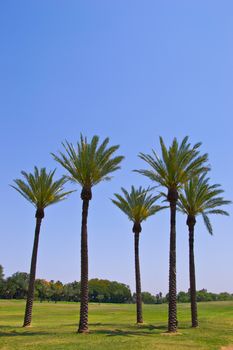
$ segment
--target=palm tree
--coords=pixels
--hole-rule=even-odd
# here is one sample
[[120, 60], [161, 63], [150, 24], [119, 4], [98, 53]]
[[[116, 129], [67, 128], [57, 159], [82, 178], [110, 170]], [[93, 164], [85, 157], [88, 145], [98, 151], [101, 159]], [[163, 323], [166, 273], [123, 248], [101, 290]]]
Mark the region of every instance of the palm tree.
[[176, 332], [177, 328], [177, 317], [176, 294], [176, 208], [178, 197], [178, 190], [193, 176], [207, 170], [205, 163], [207, 160], [207, 154], [199, 155], [199, 148], [202, 143], [197, 143], [192, 148], [188, 141], [188, 137], [186, 136], [179, 145], [175, 137], [171, 146], [167, 149], [161, 136], [160, 138], [160, 142], [162, 154], [162, 158], [161, 160], [154, 150], [152, 150], [152, 155], [141, 153], [138, 156], [147, 163], [152, 168], [149, 170], [135, 170], [138, 172], [154, 181], [167, 189], [167, 193], [165, 195], [170, 205], [170, 242], [169, 265], [169, 301], [168, 324], [168, 332]]
[[153, 215], [163, 208], [163, 207], [154, 204], [160, 196], [154, 196], [148, 193], [150, 191], [149, 187], [147, 190], [141, 187], [139, 189], [135, 189], [132, 185], [130, 194], [126, 189], [122, 188], [123, 196], [119, 194], [114, 194], [116, 198], [111, 201], [119, 208], [128, 216], [129, 220], [133, 222], [133, 226], [132, 230], [134, 234], [134, 243], [135, 265], [136, 294], [137, 318], [137, 323], [143, 323], [142, 308], [141, 283], [140, 274], [139, 251], [139, 235], [142, 230], [141, 223], [147, 219], [148, 217]]
[[34, 173], [27, 173], [24, 171], [21, 172], [25, 180], [17, 179], [14, 180], [15, 184], [11, 186], [19, 192], [19, 193], [36, 207], [36, 223], [34, 241], [31, 262], [30, 274], [29, 279], [29, 283], [26, 306], [25, 313], [24, 322], [23, 326], [26, 327], [31, 325], [33, 301], [34, 299], [34, 290], [36, 270], [37, 256], [41, 223], [44, 216], [44, 209], [48, 206], [66, 199], [67, 195], [74, 191], [64, 192], [63, 187], [67, 180], [66, 180], [64, 176], [59, 179], [60, 180], [54, 181], [53, 179], [55, 171], [46, 172], [46, 168], [41, 168], [40, 170], [36, 167], [34, 167]]
[[179, 199], [177, 205], [180, 211], [187, 215], [186, 225], [188, 225], [189, 233], [189, 264], [190, 286], [191, 311], [192, 327], [198, 327], [197, 305], [196, 298], [196, 283], [195, 272], [194, 249], [194, 229], [196, 222], [196, 217], [201, 214], [208, 231], [212, 236], [213, 232], [212, 226], [208, 215], [211, 214], [230, 215], [224, 210], [219, 209], [219, 207], [232, 203], [219, 195], [224, 192], [221, 188], [219, 184], [209, 185], [209, 178], [206, 177], [206, 173], [202, 174], [202, 175], [193, 177], [189, 182], [185, 184], [184, 189], [179, 195]]
[[81, 292], [80, 315], [80, 319], [78, 331], [80, 333], [88, 333], [88, 251], [87, 228], [87, 221], [89, 202], [92, 198], [92, 187], [100, 182], [104, 180], [110, 180], [109, 174], [119, 169], [119, 165], [124, 157], [120, 156], [114, 157], [112, 156], [119, 147], [119, 145], [108, 147], [109, 140], [107, 137], [98, 147], [99, 139], [98, 135], [93, 137], [90, 143], [81, 135], [76, 147], [71, 143], [66, 142], [62, 144], [65, 150], [65, 153], [59, 152], [59, 155], [52, 154], [55, 160], [61, 164], [69, 173], [67, 177], [70, 181], [78, 183], [82, 187], [81, 198], [83, 202], [82, 211], [81, 238]]

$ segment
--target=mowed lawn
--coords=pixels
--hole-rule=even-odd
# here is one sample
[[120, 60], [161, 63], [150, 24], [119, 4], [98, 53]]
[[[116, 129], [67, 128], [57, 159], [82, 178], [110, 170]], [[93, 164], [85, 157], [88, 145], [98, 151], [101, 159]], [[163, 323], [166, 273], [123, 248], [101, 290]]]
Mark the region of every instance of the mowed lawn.
[[201, 349], [206, 350], [221, 349], [222, 346], [233, 345], [233, 302], [220, 302], [198, 303], [199, 311], [200, 327], [196, 329], [190, 329], [190, 313], [188, 304], [178, 304], [179, 332], [175, 335], [166, 334], [167, 318], [167, 305], [144, 305], [144, 314], [145, 324], [138, 327], [135, 323], [135, 305], [115, 304], [90, 304], [90, 334], [76, 334], [79, 310], [79, 303], [43, 303], [35, 302], [33, 314], [33, 326], [27, 329], [22, 328], [25, 301], [18, 301], [0, 300], [0, 350], [22, 350], [26, 349], [39, 350], [85, 350], [125, 349], [130, 350], [140, 349], [183, 350]]

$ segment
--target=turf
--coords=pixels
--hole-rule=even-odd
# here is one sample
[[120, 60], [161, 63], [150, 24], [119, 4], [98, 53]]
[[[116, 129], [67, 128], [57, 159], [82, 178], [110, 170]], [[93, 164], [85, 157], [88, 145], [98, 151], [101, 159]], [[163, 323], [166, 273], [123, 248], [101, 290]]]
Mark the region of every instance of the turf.
[[178, 304], [179, 332], [175, 335], [166, 334], [167, 320], [167, 305], [144, 305], [144, 317], [145, 323], [141, 326], [135, 325], [135, 305], [111, 304], [90, 304], [89, 312], [90, 334], [76, 334], [79, 309], [79, 305], [75, 303], [34, 303], [33, 320], [33, 326], [26, 329], [21, 327], [22, 323], [25, 303], [24, 301], [16, 301], [0, 300], [0, 350], [7, 350], [40, 350], [110, 350], [131, 350], [144, 349], [149, 350], [156, 349], [163, 350], [167, 349], [176, 350], [192, 350], [196, 349], [211, 350], [219, 349], [223, 346], [233, 345], [233, 302], [211, 302], [198, 304], [200, 325], [198, 329], [190, 329], [190, 312], [188, 304]]

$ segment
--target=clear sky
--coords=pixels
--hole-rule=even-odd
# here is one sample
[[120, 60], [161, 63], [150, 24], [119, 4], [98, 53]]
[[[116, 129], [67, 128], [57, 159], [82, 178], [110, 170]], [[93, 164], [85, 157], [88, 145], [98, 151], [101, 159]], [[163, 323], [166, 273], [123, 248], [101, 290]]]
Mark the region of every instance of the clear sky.
[[[233, 1], [173, 0], [123, 0], [115, 1], [103, 0], [1, 1], [0, 8], [0, 128], [1, 172], [0, 191], [1, 195], [0, 228], [1, 235], [0, 262], [4, 267], [6, 277], [17, 271], [29, 271], [35, 221], [35, 208], [9, 186], [22, 170], [31, 171], [35, 165], [52, 169], [57, 167], [57, 177], [64, 173], [61, 167], [55, 163], [50, 154], [61, 149], [61, 142], [65, 140], [76, 142], [81, 132], [89, 138], [96, 134], [102, 138], [109, 136], [112, 144], [120, 144], [119, 154], [126, 155], [121, 170], [115, 173], [112, 181], [100, 184], [94, 189], [89, 214], [89, 278], [94, 277], [120, 281], [129, 285], [134, 290], [134, 266], [132, 225], [125, 216], [110, 202], [110, 198], [123, 186], [129, 188], [131, 184], [148, 186], [151, 182], [131, 170], [147, 166], [136, 156], [140, 151], [149, 153], [152, 147], [159, 151], [159, 134], [170, 144], [175, 135], [179, 140], [188, 134], [192, 143], [203, 141], [202, 152], [208, 152], [212, 170], [210, 175], [213, 182], [222, 183], [226, 199], [233, 199], [232, 181], [233, 165], [231, 157], [233, 146], [232, 132], [233, 128], [233, 38]], [[42, 226], [38, 260], [37, 277], [67, 282], [80, 279], [80, 234], [81, 212], [80, 188], [76, 187], [78, 191], [66, 201], [47, 208]], [[213, 216], [214, 236], [208, 234], [200, 218], [197, 223], [195, 244], [196, 260], [197, 289], [205, 288], [214, 292], [226, 291], [233, 292], [232, 265], [233, 228], [232, 206], [229, 207], [230, 217]], [[155, 293], [168, 291], [169, 210], [147, 220], [143, 226], [140, 255], [141, 261], [142, 289]], [[177, 220], [177, 290], [188, 290], [188, 237], [185, 217], [179, 214]]]

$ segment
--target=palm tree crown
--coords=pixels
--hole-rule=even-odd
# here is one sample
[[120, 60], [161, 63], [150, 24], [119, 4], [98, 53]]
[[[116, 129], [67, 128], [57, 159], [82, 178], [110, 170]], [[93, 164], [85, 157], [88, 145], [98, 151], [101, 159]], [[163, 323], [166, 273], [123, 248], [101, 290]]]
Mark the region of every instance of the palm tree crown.
[[162, 159], [158, 156], [156, 152], [152, 149], [152, 155], [141, 153], [140, 152], [139, 157], [145, 161], [151, 166], [152, 170], [135, 170], [138, 172], [146, 176], [152, 180], [169, 189], [177, 190], [193, 176], [193, 175], [202, 173], [209, 169], [203, 164], [208, 160], [208, 155], [206, 154], [199, 156], [199, 148], [201, 145], [201, 143], [197, 143], [191, 149], [190, 143], [188, 143], [188, 137], [186, 136], [179, 145], [175, 137], [171, 145], [168, 150], [161, 136], [160, 138], [160, 142], [162, 153]]
[[34, 169], [34, 173], [27, 173], [23, 170], [21, 173], [26, 181], [19, 179], [15, 179], [14, 181], [16, 185], [10, 185], [37, 208], [42, 210], [46, 207], [50, 205], [58, 202], [67, 198], [67, 195], [74, 191], [63, 192], [64, 188], [63, 187], [67, 180], [64, 176], [59, 179], [60, 180], [54, 181], [53, 178], [56, 170], [51, 171], [47, 173], [45, 168], [38, 169], [35, 165]]
[[205, 173], [201, 175], [193, 177], [189, 182], [185, 184], [184, 189], [179, 195], [179, 200], [177, 204], [179, 210], [185, 214], [190, 217], [195, 217], [198, 215], [202, 215], [205, 224], [209, 233], [213, 234], [212, 226], [208, 215], [211, 214], [229, 215], [230, 214], [226, 211], [218, 208], [231, 203], [231, 201], [227, 200], [220, 196], [224, 191], [219, 184], [210, 185], [208, 176], [207, 178]]
[[145, 189], [140, 186], [137, 190], [133, 185], [131, 188], [130, 194], [126, 189], [122, 188], [123, 196], [119, 194], [114, 194], [117, 199], [112, 199], [112, 202], [126, 214], [130, 220], [134, 222], [139, 224], [143, 221], [147, 219], [148, 217], [153, 215], [160, 210], [164, 208], [158, 205], [155, 205], [155, 203], [161, 195], [155, 196], [149, 193], [151, 188]]
[[67, 178], [80, 184], [84, 188], [89, 189], [103, 180], [110, 180], [109, 174], [119, 169], [119, 165], [124, 157], [122, 156], [112, 157], [113, 153], [120, 147], [118, 145], [107, 148], [109, 142], [109, 138], [105, 139], [99, 147], [98, 145], [99, 139], [98, 135], [93, 137], [90, 143], [81, 134], [80, 139], [80, 143], [79, 141], [76, 148], [72, 143], [66, 142], [62, 144], [66, 152], [66, 154], [59, 152], [59, 157], [52, 153], [54, 159], [60, 163], [70, 174]]

